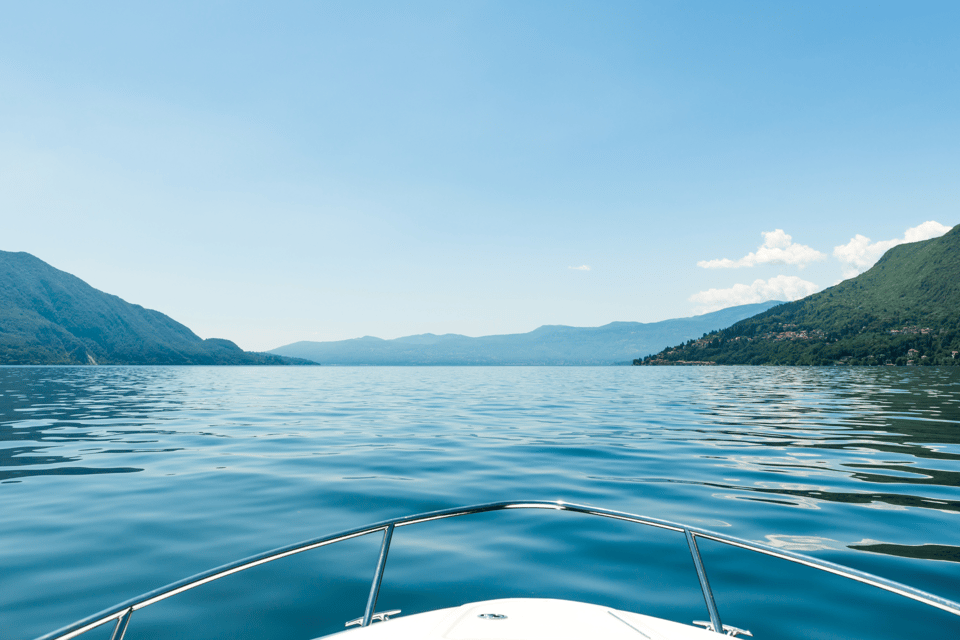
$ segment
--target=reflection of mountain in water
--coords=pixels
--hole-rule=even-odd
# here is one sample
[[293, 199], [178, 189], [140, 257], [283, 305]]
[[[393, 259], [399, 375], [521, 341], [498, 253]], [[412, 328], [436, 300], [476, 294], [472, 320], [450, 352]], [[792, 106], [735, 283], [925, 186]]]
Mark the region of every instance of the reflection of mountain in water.
[[[0, 482], [33, 476], [54, 475], [84, 475], [140, 472], [143, 468], [132, 466], [89, 466], [77, 463], [94, 463], [99, 457], [133, 453], [170, 453], [180, 448], [147, 448], [131, 446], [154, 443], [163, 432], [142, 427], [157, 420], [163, 412], [180, 406], [176, 399], [163, 397], [162, 388], [149, 388], [165, 378], [160, 370], [130, 368], [122, 370], [124, 383], [121, 387], [110, 387], [119, 378], [117, 369], [84, 370], [76, 368], [0, 368], [0, 439], [2, 443], [24, 443], [18, 446], [0, 447]], [[105, 449], [108, 444], [121, 445]]]
[[857, 544], [849, 545], [850, 548], [875, 553], [901, 557], [940, 561], [955, 562], [960, 563], [960, 547], [956, 546], [928, 544], [920, 545], [906, 545], [883, 543], [874, 543], [872, 544]]

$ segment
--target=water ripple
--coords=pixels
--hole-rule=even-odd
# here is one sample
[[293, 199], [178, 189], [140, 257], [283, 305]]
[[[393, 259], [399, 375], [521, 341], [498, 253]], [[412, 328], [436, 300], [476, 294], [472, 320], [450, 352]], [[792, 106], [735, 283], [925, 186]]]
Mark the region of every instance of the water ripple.
[[[960, 373], [950, 370], [771, 368], [398, 368], [0, 367], [0, 567], [0, 629], [16, 629], [15, 637], [29, 637], [141, 591], [255, 551], [387, 517], [436, 508], [512, 498], [565, 499], [727, 530], [734, 535], [820, 555], [958, 599], [960, 448]], [[628, 536], [586, 528], [575, 538], [611, 577], [622, 572], [613, 549]], [[470, 549], [488, 562], [493, 543], [462, 529], [455, 540], [436, 536], [421, 548]], [[533, 558], [566, 545], [558, 540], [529, 547], [530, 528], [520, 526], [509, 539]], [[395, 584], [435, 561], [411, 551], [410, 561], [396, 560]], [[687, 616], [660, 593], [645, 594], [664, 615]], [[579, 596], [589, 588], [618, 592], [589, 574], [576, 587]], [[569, 584], [568, 566], [542, 572], [544, 581]], [[436, 573], [434, 591], [460, 592]], [[513, 559], [496, 570], [517, 571], [529, 558]]]

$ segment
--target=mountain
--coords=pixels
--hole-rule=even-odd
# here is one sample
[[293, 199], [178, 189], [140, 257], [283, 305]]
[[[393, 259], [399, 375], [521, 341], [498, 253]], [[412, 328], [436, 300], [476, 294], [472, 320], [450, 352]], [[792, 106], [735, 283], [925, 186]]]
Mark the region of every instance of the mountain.
[[893, 247], [867, 272], [800, 300], [778, 306], [704, 337], [642, 359], [641, 364], [712, 363], [720, 364], [848, 365], [960, 365], [960, 228], [959, 224], [940, 238]]
[[330, 342], [299, 342], [274, 349], [270, 353], [309, 359], [337, 365], [605, 365], [629, 362], [638, 353], [650, 353], [667, 345], [723, 327], [768, 308], [779, 302], [768, 302], [759, 304], [738, 306], [704, 315], [646, 324], [634, 322], [615, 322], [596, 328], [582, 328], [557, 325], [543, 326], [529, 333], [475, 337], [452, 334], [441, 335], [423, 334], [388, 340], [372, 337]]
[[0, 251], [0, 364], [298, 364], [302, 363], [271, 354], [245, 352], [229, 340], [211, 338], [204, 341], [185, 326], [159, 312], [128, 303], [118, 297], [99, 291], [73, 275], [56, 269], [30, 254]]

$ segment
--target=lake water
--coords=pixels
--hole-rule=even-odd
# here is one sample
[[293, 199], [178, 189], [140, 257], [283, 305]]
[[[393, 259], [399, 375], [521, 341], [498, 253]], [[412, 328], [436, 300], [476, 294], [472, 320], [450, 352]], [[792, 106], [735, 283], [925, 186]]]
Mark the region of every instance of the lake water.
[[[362, 368], [0, 367], [0, 638], [32, 638], [147, 590], [246, 555], [394, 516], [467, 504], [514, 499], [561, 499], [677, 521], [816, 555], [960, 601], [960, 370], [908, 368], [370, 367]], [[689, 622], [707, 618], [690, 557], [679, 534], [566, 513], [531, 511], [470, 516], [396, 531], [378, 607], [413, 612], [501, 595], [578, 598]], [[344, 621], [361, 615], [380, 540], [378, 535], [303, 554], [213, 583], [135, 614], [126, 638], [310, 638], [342, 629]], [[846, 580], [704, 541], [702, 550], [724, 622], [752, 630], [755, 638], [960, 637], [960, 618]]]

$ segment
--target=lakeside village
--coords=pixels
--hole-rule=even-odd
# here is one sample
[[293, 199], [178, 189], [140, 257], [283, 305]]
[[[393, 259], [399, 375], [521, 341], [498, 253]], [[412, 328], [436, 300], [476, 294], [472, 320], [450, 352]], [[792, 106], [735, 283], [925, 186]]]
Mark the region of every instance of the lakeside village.
[[[699, 360], [669, 360], [663, 357], [680, 353], [686, 348], [703, 349], [720, 346], [720, 338], [705, 336], [678, 347], [665, 349], [657, 358], [650, 359], [645, 362], [641, 359], [633, 359], [633, 365], [699, 366], [717, 366], [718, 362]], [[733, 342], [744, 342], [767, 341], [771, 342], [805, 340], [823, 340], [827, 338], [826, 334], [819, 329], [805, 330], [797, 330], [797, 325], [781, 323], [781, 332], [768, 332], [756, 337], [737, 336], [727, 340]], [[913, 334], [920, 335], [930, 335], [932, 328], [913, 325], [906, 325], [899, 329], [890, 329], [888, 334], [892, 336]], [[907, 351], [907, 359], [903, 366], [916, 366], [924, 363], [929, 357], [921, 354], [917, 349], [912, 348]], [[849, 364], [850, 357], [843, 357], [835, 362], [833, 366], [844, 366]], [[953, 350], [950, 357], [957, 359], [960, 351]], [[887, 366], [896, 366], [893, 361], [888, 360], [883, 363]]]

